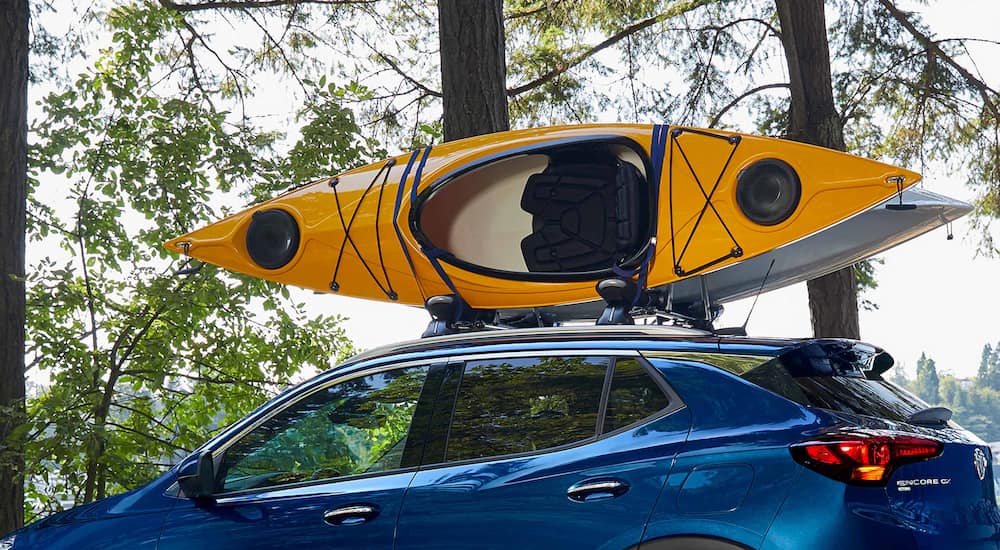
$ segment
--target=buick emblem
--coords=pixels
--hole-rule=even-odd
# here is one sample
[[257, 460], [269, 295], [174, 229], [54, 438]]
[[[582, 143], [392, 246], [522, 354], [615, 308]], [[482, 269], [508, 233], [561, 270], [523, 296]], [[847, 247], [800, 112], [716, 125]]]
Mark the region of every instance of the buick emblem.
[[980, 480], [984, 480], [987, 472], [988, 460], [984, 452], [980, 448], [976, 448], [974, 452], [974, 456], [973, 458], [976, 471]]

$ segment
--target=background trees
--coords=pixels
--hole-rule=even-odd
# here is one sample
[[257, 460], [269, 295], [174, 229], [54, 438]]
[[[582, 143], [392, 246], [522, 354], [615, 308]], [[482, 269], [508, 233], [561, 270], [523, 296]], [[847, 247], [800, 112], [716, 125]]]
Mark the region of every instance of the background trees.
[[[910, 390], [932, 405], [939, 405], [947, 407], [953, 411], [955, 420], [987, 441], [992, 442], [1000, 441], [1000, 425], [997, 421], [1000, 416], [1000, 385], [997, 380], [985, 381], [978, 377], [974, 379], [963, 379], [947, 372], [939, 371], [935, 360], [922, 354], [916, 366], [916, 379], [908, 379], [902, 367], [893, 368], [892, 381]], [[1000, 356], [988, 343], [984, 348], [984, 361], [994, 373], [1000, 372]]]

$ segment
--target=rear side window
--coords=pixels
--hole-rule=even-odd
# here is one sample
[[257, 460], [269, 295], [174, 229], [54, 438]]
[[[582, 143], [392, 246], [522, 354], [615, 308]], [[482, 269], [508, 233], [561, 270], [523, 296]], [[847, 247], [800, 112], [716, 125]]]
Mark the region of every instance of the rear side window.
[[536, 451], [581, 441], [596, 436], [597, 421], [602, 391], [610, 360], [606, 358], [586, 357], [548, 357], [544, 358], [509, 358], [466, 362], [460, 383], [445, 454], [447, 462]]
[[832, 377], [802, 377], [795, 380], [802, 390], [804, 400], [807, 405], [838, 411], [877, 417], [895, 421], [906, 421], [909, 416], [930, 406], [917, 397], [887, 381], [881, 380], [871, 380], [861, 377], [836, 376]]
[[870, 378], [866, 376], [866, 357], [846, 344], [835, 343], [809, 344], [779, 357], [715, 356], [706, 355], [699, 360], [727, 370], [757, 385], [802, 405], [855, 414], [877, 417], [894, 421], [905, 421], [911, 415], [929, 406], [908, 392], [877, 376]]
[[609, 394], [603, 432], [610, 432], [638, 421], [654, 414], [665, 408], [670, 403], [666, 396], [639, 361], [630, 358], [616, 360]]

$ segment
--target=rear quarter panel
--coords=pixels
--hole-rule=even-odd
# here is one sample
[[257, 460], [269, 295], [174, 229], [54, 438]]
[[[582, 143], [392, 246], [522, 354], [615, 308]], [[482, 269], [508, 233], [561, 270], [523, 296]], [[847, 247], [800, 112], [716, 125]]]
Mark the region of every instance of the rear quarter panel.
[[700, 363], [651, 355], [647, 357], [687, 404], [692, 413], [692, 430], [688, 440], [678, 456], [650, 518], [643, 538], [644, 542], [684, 535], [700, 535], [724, 539], [758, 549], [796, 477], [805, 470], [793, 461], [788, 446], [828, 422], [800, 406], [717, 368]]

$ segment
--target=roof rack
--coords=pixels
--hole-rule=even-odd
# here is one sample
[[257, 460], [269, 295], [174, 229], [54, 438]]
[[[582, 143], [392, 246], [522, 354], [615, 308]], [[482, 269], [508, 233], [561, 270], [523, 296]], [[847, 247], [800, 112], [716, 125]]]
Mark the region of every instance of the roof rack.
[[[623, 277], [616, 277], [602, 280], [596, 286], [596, 291], [605, 303], [598, 316], [562, 318], [554, 312], [538, 308], [510, 311], [472, 308], [455, 294], [433, 296], [426, 301], [425, 308], [432, 318], [422, 335], [423, 338], [488, 331], [532, 328], [555, 327], [571, 322], [592, 322], [598, 326], [628, 326], [636, 324], [636, 318], [644, 318], [644, 325], [686, 327], [710, 332], [714, 331], [712, 323], [722, 313], [722, 306], [717, 304], [699, 307], [703, 310], [703, 317], [672, 311], [670, 286], [659, 289], [640, 289], [634, 279]], [[708, 304], [709, 297], [703, 293], [703, 303]]]

